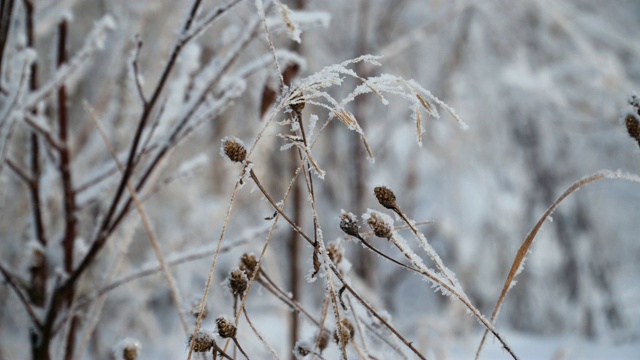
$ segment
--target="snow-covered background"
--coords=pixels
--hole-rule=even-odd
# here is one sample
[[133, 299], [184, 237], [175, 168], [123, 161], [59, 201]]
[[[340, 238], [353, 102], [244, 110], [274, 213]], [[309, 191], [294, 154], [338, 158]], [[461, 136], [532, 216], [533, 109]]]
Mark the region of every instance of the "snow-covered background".
[[[311, 155], [326, 174], [324, 180], [313, 177], [320, 226], [326, 243], [345, 237], [338, 226], [341, 209], [360, 215], [368, 208], [384, 211], [373, 195], [373, 187], [383, 184], [394, 190], [402, 210], [415, 220], [432, 222], [419, 228], [459, 280], [472, 303], [489, 318], [520, 243], [549, 206], [576, 180], [604, 168], [640, 174], [640, 151], [621, 123], [629, 96], [640, 88], [640, 1], [603, 2], [596, 0], [457, 1], [421, 0], [298, 1], [286, 2], [293, 12], [290, 18], [302, 31], [300, 44], [294, 43], [281, 13], [264, 3], [269, 27], [281, 69], [299, 67], [292, 84], [331, 65], [365, 54], [381, 55], [381, 66], [351, 65], [363, 77], [390, 74], [413, 80], [452, 107], [469, 128], [464, 131], [442, 106], [439, 120], [422, 111], [423, 145], [417, 145], [413, 102], [386, 93], [387, 106], [374, 94], [365, 94], [346, 106], [363, 128], [377, 161], [368, 163], [360, 137], [335, 119], [322, 129], [329, 116], [326, 109], [308, 104], [302, 114], [308, 131], [314, 114], [319, 118], [313, 134], [321, 133]], [[192, 5], [192, 1], [42, 1], [35, 1], [35, 53], [27, 50], [24, 2], [15, 1], [0, 71], [0, 147], [3, 157], [28, 170], [31, 149], [23, 104], [34, 97], [19, 79], [30, 59], [36, 58], [40, 88], [55, 80], [56, 28], [60, 19], [69, 19], [69, 58], [85, 50], [91, 51], [64, 81], [67, 86], [73, 178], [76, 188], [77, 214], [76, 260], [86, 255], [121, 177], [89, 114], [88, 103], [124, 162], [143, 107], [132, 74], [136, 34], [142, 42], [138, 63], [142, 90], [149, 99]], [[234, 135], [251, 147], [270, 115], [261, 111], [265, 90], [280, 88], [272, 54], [254, 1], [239, 1], [184, 47], [149, 122], [149, 157], [141, 160], [144, 169], [155, 151], [171, 141], [168, 136], [201, 92], [208, 96], [188, 122], [197, 128], [174, 147], [153, 174], [145, 209], [166, 261], [190, 257], [171, 269], [185, 313], [201, 298], [240, 167], [219, 156], [221, 138]], [[506, 299], [495, 326], [522, 359], [635, 359], [640, 353], [640, 184], [606, 179], [584, 187], [564, 201], [538, 234], [523, 270]], [[135, 207], [114, 232], [77, 287], [76, 303], [84, 303], [76, 331], [75, 357], [106, 360], [122, 338], [132, 337], [141, 343], [140, 359], [187, 358], [187, 336], [180, 323], [171, 291], [160, 271], [108, 291], [99, 302], [95, 291], [139, 271], [156, 267], [158, 262]], [[348, 274], [351, 284], [378, 310], [386, 310], [395, 327], [429, 359], [473, 358], [484, 329], [458, 302], [435, 292], [425, 280], [375, 256], [365, 255], [356, 241], [344, 241], [345, 258], [352, 266]], [[214, 331], [216, 316], [233, 314], [233, 299], [224, 282], [244, 252], [260, 254], [272, 221], [273, 209], [251, 182], [237, 192], [207, 302], [209, 314], [202, 328]], [[29, 190], [13, 168], [0, 166], [0, 261], [28, 289], [36, 241]], [[44, 252], [49, 269], [48, 294], [64, 277], [61, 240], [65, 231], [58, 157], [40, 136], [41, 199], [49, 242]], [[276, 134], [291, 134], [284, 125], [269, 126], [250, 157], [257, 175], [278, 202], [292, 179], [297, 149], [280, 150], [287, 142]], [[290, 308], [256, 283], [246, 305], [253, 322], [282, 359], [291, 357]], [[0, 287], [0, 359], [30, 358], [30, 319], [5, 277]], [[287, 292], [291, 287], [290, 227], [281, 219], [264, 258], [263, 269]], [[325, 297], [324, 280], [306, 282], [312, 270], [312, 248], [304, 243], [296, 256], [299, 264], [299, 303], [319, 319]], [[57, 99], [52, 92], [36, 104], [37, 121], [56, 134]], [[252, 359], [272, 357], [243, 320], [237, 338]], [[312, 210], [302, 178], [298, 224], [312, 235]], [[401, 356], [376, 338], [367, 338], [363, 346], [381, 360]], [[62, 325], [50, 350], [53, 359], [63, 358], [69, 328]], [[339, 102], [361, 83], [346, 75], [342, 85], [328, 91]], [[481, 358], [510, 358], [492, 337]], [[297, 339], [310, 339], [317, 329], [301, 316]], [[204, 1], [196, 19], [202, 21], [214, 8], [234, 1]], [[398, 260], [402, 256], [384, 240], [371, 237], [371, 243]], [[323, 354], [327, 360], [340, 357], [334, 343]], [[104, 30], [91, 41], [86, 38], [102, 23]], [[82, 187], [106, 172], [107, 176], [96, 184]], [[46, 308], [35, 307], [36, 316], [45, 317]], [[284, 211], [293, 214], [295, 204], [289, 201]], [[362, 354], [347, 346], [350, 359]], [[205, 91], [217, 73], [224, 75]], [[415, 356], [405, 347], [399, 346], [408, 358]], [[275, 120], [289, 118], [281, 111]], [[196, 322], [188, 315], [190, 331]]]

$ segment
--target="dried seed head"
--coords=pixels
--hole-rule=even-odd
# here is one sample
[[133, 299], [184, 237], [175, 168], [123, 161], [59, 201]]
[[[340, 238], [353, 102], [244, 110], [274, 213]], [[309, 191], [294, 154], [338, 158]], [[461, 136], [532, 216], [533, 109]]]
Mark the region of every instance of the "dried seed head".
[[395, 209], [397, 205], [396, 202], [396, 198], [393, 192], [388, 188], [384, 186], [374, 187], [374, 193], [379, 203], [386, 208], [391, 209]]
[[[244, 271], [246, 275], [249, 279], [253, 277], [254, 272], [257, 270], [258, 262], [255, 256], [251, 254], [246, 253], [242, 255], [241, 260], [240, 267], [239, 265], [240, 270]], [[256, 280], [259, 276], [259, 272], [256, 276]]]
[[341, 246], [336, 242], [332, 242], [330, 243], [329, 243], [327, 248], [328, 252], [328, 255], [330, 259], [334, 264], [338, 264], [341, 262], [343, 255], [343, 250]]
[[[191, 305], [190, 312], [193, 317], [197, 318], [201, 315], [200, 314], [202, 299], [200, 298], [196, 299], [194, 299], [191, 303]], [[203, 311], [202, 314], [202, 319], [206, 318], [208, 314], [208, 310], [206, 306], [205, 306]]]
[[216, 319], [217, 329], [218, 327], [218, 333], [221, 337], [226, 338], [234, 338], [236, 335], [237, 329], [235, 325], [230, 320], [225, 317], [220, 317]]
[[236, 296], [243, 297], [248, 285], [248, 279], [245, 273], [242, 270], [238, 269], [231, 272], [228, 281], [229, 287], [233, 295]]
[[369, 226], [373, 231], [376, 236], [382, 238], [390, 239], [392, 235], [391, 227], [378, 213], [372, 212], [367, 220]]
[[300, 357], [304, 357], [311, 353], [311, 345], [309, 342], [302, 340], [298, 340], [300, 341], [297, 341], [294, 347], [294, 353], [295, 355], [299, 355]]
[[222, 144], [222, 149], [224, 153], [231, 161], [236, 162], [243, 162], [246, 158], [247, 152], [245, 147], [238, 138], [225, 137], [222, 141], [223, 145]]
[[119, 343], [117, 352], [121, 352], [121, 358], [124, 360], [136, 360], [138, 357], [140, 348], [141, 348], [140, 344], [137, 340], [130, 338], [126, 338]]
[[295, 103], [290, 103], [289, 105], [292, 110], [297, 114], [301, 114], [305, 106], [305, 102], [302, 94], [291, 100], [291, 101]]
[[342, 318], [339, 323], [334, 333], [334, 341], [338, 344], [342, 343], [346, 344], [353, 338], [355, 330], [353, 326], [349, 320], [345, 318]]
[[195, 337], [195, 339], [192, 333], [189, 337], [189, 346], [193, 345], [193, 352], [207, 352], [214, 348], [216, 344], [212, 334], [208, 332], [204, 331], [199, 331]]
[[355, 215], [351, 213], [347, 213], [342, 211], [340, 218], [340, 227], [342, 231], [351, 236], [358, 237], [359, 235], [358, 229], [359, 229]]
[[320, 352], [322, 352], [328, 346], [330, 338], [330, 333], [327, 329], [323, 329], [317, 338], [318, 338], [318, 342], [317, 345]]
[[640, 122], [635, 114], [628, 114], [625, 119], [625, 123], [627, 131], [630, 137], [631, 137], [637, 141], [640, 147]]

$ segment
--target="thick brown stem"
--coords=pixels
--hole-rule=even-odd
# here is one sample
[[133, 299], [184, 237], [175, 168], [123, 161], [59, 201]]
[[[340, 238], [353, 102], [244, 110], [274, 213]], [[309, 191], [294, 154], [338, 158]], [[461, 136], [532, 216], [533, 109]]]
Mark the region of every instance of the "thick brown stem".
[[[290, 289], [293, 301], [298, 301], [300, 298], [300, 271], [298, 261], [300, 250], [300, 243], [297, 232], [292, 229], [288, 240], [289, 252], [289, 259]], [[296, 224], [300, 224], [302, 220], [302, 204], [303, 200], [301, 184], [297, 183], [293, 186], [291, 198], [293, 204], [292, 208], [293, 214], [293, 220]], [[298, 315], [295, 311], [290, 313], [290, 348], [293, 348], [298, 338], [298, 330], [299, 326]], [[295, 153], [291, 152], [292, 157], [291, 166], [295, 173], [298, 163], [297, 157]]]

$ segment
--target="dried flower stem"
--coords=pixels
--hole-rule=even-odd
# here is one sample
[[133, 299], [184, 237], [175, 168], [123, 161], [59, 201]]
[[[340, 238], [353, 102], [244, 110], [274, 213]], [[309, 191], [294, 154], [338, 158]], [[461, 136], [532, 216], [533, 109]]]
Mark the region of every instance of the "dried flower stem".
[[275, 351], [261, 335], [254, 325], [250, 319], [246, 309], [247, 308], [243, 308], [243, 312], [247, 321], [247, 322], [253, 331], [265, 347], [270, 352], [273, 357], [273, 359], [277, 359], [277, 360], [281, 359], [279, 357]]
[[414, 253], [408, 251], [403, 244], [399, 242], [393, 235], [390, 240], [414, 266], [420, 270], [422, 274], [435, 284], [441, 287], [462, 302], [480, 322], [484, 325], [487, 330], [492, 332], [496, 338], [500, 341], [507, 352], [515, 359], [517, 359], [516, 355], [495, 328], [480, 312], [469, 300], [463, 293], [461, 293], [459, 288], [443, 280], [435, 273], [431, 269], [427, 268], [416, 258]]
[[345, 281], [334, 266], [330, 264], [330, 266], [333, 272], [341, 282], [346, 289], [375, 317], [397, 337], [422, 360], [426, 360], [426, 358], [414, 347], [412, 343], [407, 340], [391, 325], [381, 316]]
[[271, 196], [262, 185], [255, 172], [251, 169], [249, 174], [265, 197], [277, 212], [281, 216], [290, 224], [295, 231], [299, 234], [310, 244], [314, 247], [314, 241], [297, 225], [285, 214], [281, 207], [278, 206]]
[[[517, 252], [498, 299], [495, 306], [490, 320], [492, 324], [496, 321], [500, 309], [509, 290], [513, 284], [513, 281], [522, 268], [526, 256], [537, 234], [544, 223], [551, 215], [564, 199], [582, 187], [594, 182], [604, 179], [617, 179], [640, 183], [640, 177], [634, 175], [624, 174], [607, 170], [602, 170], [589, 176], [582, 178], [574, 183], [562, 194], [553, 203], [545, 212], [525, 238]], [[486, 339], [488, 328], [484, 333], [476, 354], [476, 359], [478, 359]]]
[[457, 287], [456, 282], [453, 281], [449, 275], [450, 271], [442, 262], [441, 258], [435, 252], [431, 246], [427, 243], [425, 238], [421, 235], [413, 224], [411, 220], [401, 211], [397, 204], [392, 210], [397, 213], [409, 227], [421, 246], [427, 253], [434, 262], [437, 268], [452, 286]]

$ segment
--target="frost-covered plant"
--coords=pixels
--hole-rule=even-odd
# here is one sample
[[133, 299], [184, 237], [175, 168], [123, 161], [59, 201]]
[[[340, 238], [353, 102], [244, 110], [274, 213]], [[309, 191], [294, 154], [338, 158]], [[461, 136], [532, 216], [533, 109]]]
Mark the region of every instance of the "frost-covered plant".
[[[422, 281], [453, 300], [450, 306], [466, 310], [515, 359], [516, 352], [495, 325], [497, 315], [525, 262], [537, 233], [562, 201], [579, 188], [602, 179], [640, 180], [623, 172], [601, 171], [577, 181], [545, 212], [518, 250], [490, 319], [474, 304], [489, 302], [490, 286], [470, 281], [466, 264], [455, 259], [470, 242], [457, 238], [446, 244], [427, 236], [410, 214], [422, 214], [424, 196], [436, 191], [424, 173], [427, 162], [442, 158], [446, 167], [467, 167], [449, 163], [462, 145], [446, 138], [469, 126], [446, 101], [466, 110], [492, 85], [500, 80], [522, 82], [520, 65], [491, 74], [491, 81], [460, 82], [451, 74], [461, 61], [469, 33], [449, 44], [455, 54], [440, 67], [420, 66], [438, 77], [415, 76], [419, 81], [390, 74], [396, 53], [426, 36], [433, 24], [421, 25], [396, 39], [390, 21], [411, 2], [361, 1], [362, 22], [346, 21], [348, 12], [329, 13], [294, 6], [293, 2], [229, 0], [217, 5], [198, 0], [188, 2], [105, 2], [99, 11], [87, 3], [72, 1], [57, 5], [29, 0], [5, 0], [0, 5], [0, 232], [4, 245], [0, 256], [1, 300], [11, 300], [0, 315], [0, 357], [31, 354], [33, 359], [106, 357], [105, 349], [116, 343], [114, 356], [126, 359], [154, 356], [238, 358], [236, 350], [247, 358], [423, 358], [433, 349], [423, 347], [422, 329], [415, 329], [424, 315], [393, 306], [401, 281]], [[308, 40], [319, 26], [336, 43], [353, 37], [343, 27], [358, 24], [348, 53]], [[622, 119], [629, 135], [640, 145], [640, 109], [636, 96]], [[506, 96], [480, 105], [489, 115], [505, 104], [531, 100], [537, 110], [546, 109], [529, 96]], [[474, 11], [467, 3], [453, 5], [445, 19]], [[380, 32], [366, 24], [367, 16], [379, 16]], [[124, 328], [140, 340], [117, 341]], [[554, 32], [576, 33], [561, 20]], [[487, 16], [494, 13], [489, 2], [476, 6]], [[544, 80], [567, 72], [562, 68], [539, 76]], [[478, 267], [484, 269], [504, 263], [493, 258]], [[484, 234], [477, 233], [471, 239], [485, 249]], [[474, 185], [469, 203], [482, 191]], [[446, 319], [451, 328], [466, 321]], [[228, 314], [211, 320], [209, 311]], [[390, 41], [378, 50], [367, 45]], [[420, 57], [408, 56], [406, 62], [423, 62]], [[17, 325], [30, 334], [8, 331]], [[392, 179], [393, 186], [373, 186]], [[13, 312], [16, 301], [25, 312]], [[406, 186], [396, 186], [404, 173]], [[141, 351], [145, 340], [155, 343]], [[483, 143], [479, 152], [496, 144]], [[514, 132], [523, 131], [515, 120]]]

